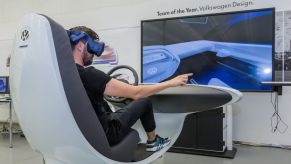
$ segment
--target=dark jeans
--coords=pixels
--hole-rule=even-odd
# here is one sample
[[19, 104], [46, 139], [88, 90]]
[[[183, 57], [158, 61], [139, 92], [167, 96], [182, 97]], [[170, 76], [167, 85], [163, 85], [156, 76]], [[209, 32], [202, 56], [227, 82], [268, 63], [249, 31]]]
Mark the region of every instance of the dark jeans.
[[107, 137], [110, 144], [111, 145], [117, 144], [119, 142], [132, 130], [131, 128], [135, 123], [138, 119], [140, 119], [143, 127], [146, 132], [150, 132], [154, 130], [155, 130], [156, 126], [153, 113], [153, 109], [152, 104], [150, 100], [146, 98], [136, 100], [132, 102], [123, 108], [113, 113], [111, 113], [111, 120], [109, 124], [108, 130], [106, 132]]

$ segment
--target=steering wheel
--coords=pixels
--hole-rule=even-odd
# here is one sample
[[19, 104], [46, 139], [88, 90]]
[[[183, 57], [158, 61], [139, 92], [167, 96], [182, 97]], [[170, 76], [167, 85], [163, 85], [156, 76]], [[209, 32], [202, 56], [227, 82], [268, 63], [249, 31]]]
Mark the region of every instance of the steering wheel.
[[[125, 83], [132, 85], [138, 85], [138, 75], [136, 71], [131, 67], [126, 65], [120, 65], [111, 69], [107, 74], [113, 78], [114, 78]], [[111, 96], [107, 96], [105, 95], [104, 97], [107, 101], [115, 103], [125, 103], [130, 98], [123, 97]], [[131, 78], [127, 73], [129, 73], [133, 76]]]

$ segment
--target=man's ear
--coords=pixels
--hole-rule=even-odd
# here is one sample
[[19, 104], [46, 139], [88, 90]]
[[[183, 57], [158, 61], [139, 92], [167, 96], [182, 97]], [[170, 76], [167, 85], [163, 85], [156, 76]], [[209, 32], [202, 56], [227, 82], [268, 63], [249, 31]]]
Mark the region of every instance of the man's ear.
[[85, 44], [83, 42], [79, 41], [75, 46], [76, 50], [79, 52], [83, 52]]

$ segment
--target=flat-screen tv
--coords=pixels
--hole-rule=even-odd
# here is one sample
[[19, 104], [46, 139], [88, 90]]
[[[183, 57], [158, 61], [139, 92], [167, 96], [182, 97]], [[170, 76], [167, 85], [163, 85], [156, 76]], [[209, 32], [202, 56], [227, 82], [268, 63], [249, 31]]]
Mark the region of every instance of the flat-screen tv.
[[9, 77], [7, 76], [0, 76], [0, 94], [9, 94]]
[[263, 81], [273, 81], [273, 68], [274, 40], [275, 14], [274, 8], [263, 9], [204, 15], [199, 15], [183, 17], [178, 17], [162, 19], [146, 20], [141, 21], [141, 83], [157, 83], [162, 82], [184, 73], [194, 73], [189, 79], [188, 84], [214, 85], [234, 88], [243, 91], [267, 91], [272, 90], [272, 87], [260, 84]]

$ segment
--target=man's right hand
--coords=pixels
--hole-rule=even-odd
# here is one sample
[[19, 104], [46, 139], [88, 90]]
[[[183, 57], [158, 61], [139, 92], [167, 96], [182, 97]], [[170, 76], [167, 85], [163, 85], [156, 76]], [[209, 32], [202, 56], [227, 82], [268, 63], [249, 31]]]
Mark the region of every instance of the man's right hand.
[[188, 80], [189, 76], [191, 76], [194, 74], [192, 73], [186, 73], [188, 74], [184, 74], [177, 76], [174, 78], [167, 81], [166, 82], [172, 87], [181, 86], [186, 85]]

